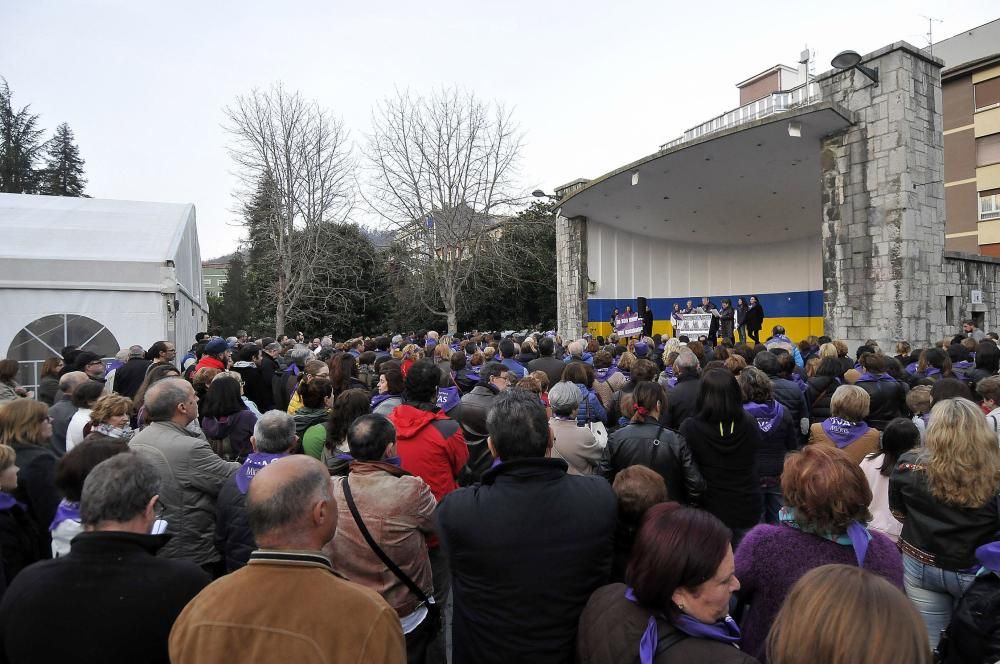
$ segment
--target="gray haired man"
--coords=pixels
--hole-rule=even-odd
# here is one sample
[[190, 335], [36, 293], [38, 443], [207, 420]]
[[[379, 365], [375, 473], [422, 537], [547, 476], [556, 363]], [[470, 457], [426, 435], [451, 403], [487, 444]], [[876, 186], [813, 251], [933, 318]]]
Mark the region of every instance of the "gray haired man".
[[288, 455], [296, 448], [298, 442], [293, 418], [284, 412], [274, 410], [264, 413], [257, 421], [250, 441], [253, 451], [239, 469], [220, 491], [216, 507], [215, 545], [223, 559], [228, 573], [245, 566], [256, 546], [246, 513], [246, 495], [252, 481], [258, 472], [272, 462]]
[[208, 443], [185, 428], [198, 417], [198, 399], [191, 385], [181, 378], [167, 378], [156, 383], [145, 394], [146, 418], [152, 423], [133, 437], [129, 444], [131, 449], [154, 465], [162, 482], [161, 499], [165, 509], [164, 516], [168, 524], [166, 531], [174, 536], [159, 554], [163, 557], [189, 559], [216, 575], [220, 558], [213, 544], [215, 501], [223, 485], [239, 468], [239, 463], [225, 461], [213, 452]]
[[194, 563], [158, 558], [155, 554], [168, 537], [149, 534], [159, 509], [160, 477], [153, 466], [133, 453], [120, 453], [96, 465], [84, 482], [80, 509], [85, 531], [74, 538], [69, 555], [27, 567], [17, 576], [0, 603], [0, 659], [6, 662], [62, 662], [89, 663], [168, 662], [167, 639], [172, 625], [186, 604], [211, 581], [208, 575]]

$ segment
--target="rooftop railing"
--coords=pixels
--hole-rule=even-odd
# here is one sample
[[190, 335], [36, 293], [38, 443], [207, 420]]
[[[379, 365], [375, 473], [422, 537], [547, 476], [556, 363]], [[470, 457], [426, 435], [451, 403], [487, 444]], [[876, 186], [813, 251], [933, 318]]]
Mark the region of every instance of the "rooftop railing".
[[774, 93], [768, 96], [735, 109], [711, 119], [686, 131], [682, 136], [661, 145], [659, 150], [665, 150], [695, 139], [757, 120], [778, 113], [818, 101], [821, 97], [819, 85], [813, 81], [788, 90]]

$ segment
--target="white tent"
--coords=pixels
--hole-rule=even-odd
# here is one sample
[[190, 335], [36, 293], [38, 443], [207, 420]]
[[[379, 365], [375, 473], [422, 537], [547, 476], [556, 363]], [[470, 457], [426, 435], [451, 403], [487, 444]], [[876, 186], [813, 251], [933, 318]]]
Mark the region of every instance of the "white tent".
[[201, 260], [193, 205], [10, 194], [0, 195], [0, 356], [23, 362], [21, 380], [28, 385], [35, 381], [31, 366], [57, 354], [62, 347], [70, 344], [108, 356], [135, 343], [147, 348], [157, 340], [170, 340], [182, 351], [191, 344], [197, 331], [206, 329], [208, 311], [203, 292]]

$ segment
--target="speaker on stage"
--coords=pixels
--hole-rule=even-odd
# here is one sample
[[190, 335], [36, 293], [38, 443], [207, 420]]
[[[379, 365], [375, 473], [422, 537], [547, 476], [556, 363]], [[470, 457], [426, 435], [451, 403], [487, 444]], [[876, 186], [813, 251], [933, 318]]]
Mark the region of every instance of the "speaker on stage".
[[647, 305], [647, 298], [639, 296], [636, 300], [636, 309], [637, 313], [641, 316], [645, 314], [646, 309]]

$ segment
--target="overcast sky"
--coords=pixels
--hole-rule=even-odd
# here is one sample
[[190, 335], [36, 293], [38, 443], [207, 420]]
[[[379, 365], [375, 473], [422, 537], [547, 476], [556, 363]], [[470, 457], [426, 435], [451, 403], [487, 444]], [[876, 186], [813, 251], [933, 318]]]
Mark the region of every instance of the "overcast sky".
[[927, 16], [933, 16], [935, 41], [999, 17], [997, 0], [786, 2], [636, 2], [552, 1], [322, 2], [270, 1], [0, 0], [0, 75], [8, 79], [17, 105], [30, 104], [49, 133], [62, 120], [74, 129], [89, 178], [88, 194], [103, 198], [195, 203], [203, 259], [235, 249], [240, 233], [232, 194], [237, 185], [227, 153], [222, 110], [236, 95], [280, 81], [316, 100], [343, 119], [356, 143], [365, 139], [373, 103], [402, 87], [418, 93], [453, 84], [511, 106], [526, 138], [521, 170], [523, 189], [551, 188], [579, 177], [595, 177], [649, 153], [688, 128], [739, 105], [735, 83], [778, 63], [793, 65], [805, 45], [816, 51], [817, 73], [828, 70], [831, 57], [844, 48], [866, 53], [899, 39], [926, 47]]

